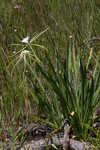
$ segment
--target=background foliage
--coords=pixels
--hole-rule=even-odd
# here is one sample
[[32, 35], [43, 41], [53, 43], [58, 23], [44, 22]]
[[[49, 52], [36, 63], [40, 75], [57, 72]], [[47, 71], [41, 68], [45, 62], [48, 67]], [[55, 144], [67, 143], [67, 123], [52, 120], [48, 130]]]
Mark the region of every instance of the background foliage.
[[[27, 123], [32, 121], [32, 116], [37, 114], [40, 115], [40, 113], [47, 113], [49, 120], [54, 123], [55, 126], [59, 126], [62, 120], [68, 115], [72, 126], [75, 127], [75, 121], [78, 120], [81, 131], [75, 131], [83, 134], [79, 137], [86, 138], [87, 136], [87, 131], [85, 132], [91, 125], [91, 121], [92, 113], [95, 107], [99, 100], [98, 96], [96, 97], [93, 95], [95, 91], [99, 89], [99, 72], [95, 72], [98, 67], [100, 54], [99, 49], [100, 47], [98, 38], [100, 34], [100, 27], [99, 29], [100, 19], [99, 15], [100, 13], [100, 9], [99, 2], [94, 0], [62, 0], [47, 0], [42, 1], [38, 0], [17, 0], [13, 0], [11, 1], [7, 0], [5, 1], [0, 1], [0, 48], [0, 112], [0, 117], [2, 123], [4, 120], [13, 125], [16, 121], [17, 126], [23, 122], [27, 122]], [[37, 37], [31, 44], [20, 42], [29, 35], [30, 39]], [[29, 51], [29, 55], [24, 54], [21, 60], [20, 58], [22, 49]], [[85, 109], [85, 105], [88, 106], [89, 110], [85, 116], [86, 118], [83, 117]], [[72, 112], [75, 113], [74, 117], [70, 118]], [[44, 34], [38, 35], [47, 29], [48, 29]], [[40, 62], [37, 63], [36, 56], [39, 58]], [[97, 37], [97, 40], [90, 40], [94, 37]], [[82, 99], [81, 103], [75, 102]], [[90, 99], [85, 103], [84, 104], [85, 99]], [[95, 98], [94, 104], [89, 101], [94, 101], [94, 96]], [[74, 91], [73, 87], [78, 90]], [[70, 65], [67, 71], [66, 68]], [[76, 101], [73, 101], [75, 97]], [[73, 100], [70, 103], [69, 100]], [[90, 122], [88, 121], [90, 116]], [[99, 92], [95, 93], [98, 95]], [[82, 85], [80, 85], [79, 80]], [[79, 85], [81, 88], [79, 89]]]

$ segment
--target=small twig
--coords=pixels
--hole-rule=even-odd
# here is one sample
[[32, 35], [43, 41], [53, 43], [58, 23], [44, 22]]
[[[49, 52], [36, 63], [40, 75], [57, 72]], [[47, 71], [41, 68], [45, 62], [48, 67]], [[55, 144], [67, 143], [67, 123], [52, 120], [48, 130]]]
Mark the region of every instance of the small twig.
[[69, 139], [70, 126], [67, 124], [64, 128], [64, 133], [63, 146], [63, 150], [69, 150], [70, 148], [70, 137]]
[[95, 37], [88, 39], [88, 43], [90, 41], [100, 41], [100, 37]]
[[93, 37], [91, 38], [86, 40], [80, 45], [82, 46], [83, 45], [87, 45], [89, 42], [94, 41], [100, 41], [100, 37]]

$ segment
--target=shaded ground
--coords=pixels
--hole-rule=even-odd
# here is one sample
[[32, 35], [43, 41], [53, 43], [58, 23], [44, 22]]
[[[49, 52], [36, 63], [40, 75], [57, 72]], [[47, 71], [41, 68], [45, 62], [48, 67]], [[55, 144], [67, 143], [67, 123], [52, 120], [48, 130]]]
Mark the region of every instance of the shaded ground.
[[[26, 127], [20, 127], [18, 131], [17, 130], [17, 134], [16, 138], [15, 143], [11, 141], [11, 137], [8, 135], [7, 134], [5, 138], [3, 134], [1, 135], [2, 139], [2, 142], [0, 142], [1, 147], [6, 150], [10, 149], [14, 149], [12, 148], [19, 150], [17, 149], [25, 150], [27, 149], [32, 150], [46, 150], [44, 149], [49, 148], [51, 150], [58, 148], [59, 150], [63, 149], [64, 137], [65, 132], [64, 131], [64, 125], [62, 125], [62, 127], [58, 129], [55, 129], [51, 127], [44, 123], [32, 123]], [[86, 150], [91, 150], [94, 148], [89, 148], [89, 146], [90, 142], [84, 142], [77, 140], [73, 137], [76, 137], [70, 131], [70, 134], [66, 136], [69, 136], [70, 149], [81, 150], [85, 149]], [[93, 134], [92, 135], [93, 137]]]

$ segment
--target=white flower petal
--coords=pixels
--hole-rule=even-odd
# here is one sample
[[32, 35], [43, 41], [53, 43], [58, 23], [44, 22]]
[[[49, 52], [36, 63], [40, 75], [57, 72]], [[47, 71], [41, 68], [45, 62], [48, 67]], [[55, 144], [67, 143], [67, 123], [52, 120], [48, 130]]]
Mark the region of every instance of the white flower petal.
[[28, 36], [21, 41], [23, 43], [28, 43], [29, 39], [29, 36]]

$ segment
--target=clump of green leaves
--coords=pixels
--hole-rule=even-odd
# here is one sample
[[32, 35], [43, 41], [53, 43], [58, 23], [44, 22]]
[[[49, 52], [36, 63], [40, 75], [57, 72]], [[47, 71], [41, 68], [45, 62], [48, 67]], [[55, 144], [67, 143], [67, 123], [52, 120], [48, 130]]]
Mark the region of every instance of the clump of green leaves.
[[43, 111], [41, 112], [45, 112], [51, 120], [55, 123], [59, 125], [61, 125], [61, 120], [65, 118], [69, 119], [72, 128], [78, 137], [85, 139], [87, 138], [88, 134], [88, 130], [90, 127], [92, 123], [93, 113], [95, 106], [99, 103], [100, 99], [100, 68], [98, 64], [98, 60], [96, 63], [95, 69], [90, 72], [89, 68], [90, 62], [91, 64], [92, 52], [93, 50], [91, 49], [89, 57], [87, 63], [84, 63], [84, 55], [80, 56], [81, 55], [76, 55], [76, 51], [75, 47], [74, 42], [71, 42], [71, 43], [67, 41], [67, 47], [66, 49], [64, 61], [62, 62], [58, 52], [56, 49], [55, 60], [55, 65], [52, 61], [48, 55], [46, 55], [47, 60], [48, 64], [46, 66], [42, 63], [37, 64], [38, 71], [39, 71], [44, 81], [43, 85], [42, 83], [36, 74], [36, 71], [30, 67], [31, 73], [36, 78], [38, 85], [34, 83], [34, 81], [27, 77], [30, 82], [32, 89], [31, 94], [36, 102], [37, 106]]

